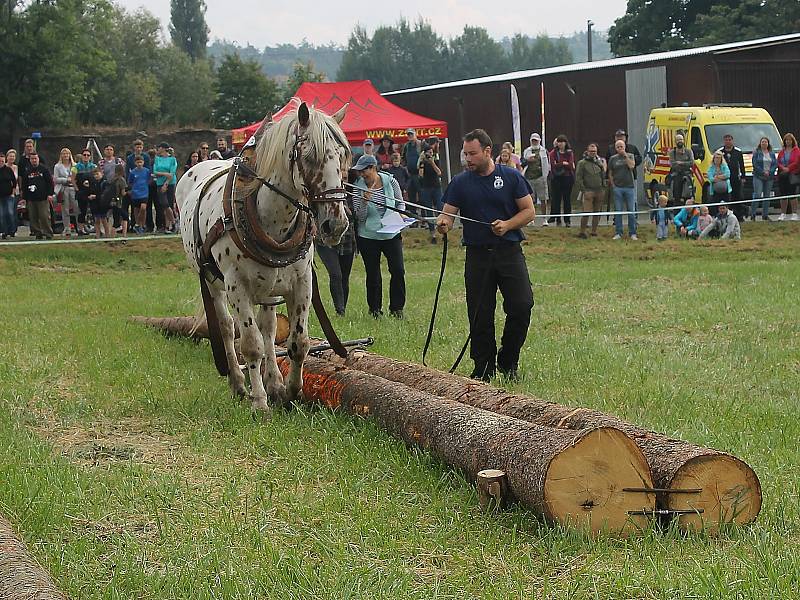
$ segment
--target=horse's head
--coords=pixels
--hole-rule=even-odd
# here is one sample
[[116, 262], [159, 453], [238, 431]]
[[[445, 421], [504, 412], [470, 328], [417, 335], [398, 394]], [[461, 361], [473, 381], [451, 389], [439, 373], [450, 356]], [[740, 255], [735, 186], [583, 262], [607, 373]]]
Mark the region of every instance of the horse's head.
[[297, 189], [301, 189], [315, 217], [319, 235], [325, 245], [336, 245], [347, 229], [348, 223], [344, 202], [347, 196], [343, 184], [346, 179], [351, 160], [350, 148], [345, 135], [339, 125], [344, 117], [347, 105], [343, 106], [337, 113], [330, 117], [301, 102], [297, 110], [297, 126], [293, 148], [290, 152], [290, 165]]

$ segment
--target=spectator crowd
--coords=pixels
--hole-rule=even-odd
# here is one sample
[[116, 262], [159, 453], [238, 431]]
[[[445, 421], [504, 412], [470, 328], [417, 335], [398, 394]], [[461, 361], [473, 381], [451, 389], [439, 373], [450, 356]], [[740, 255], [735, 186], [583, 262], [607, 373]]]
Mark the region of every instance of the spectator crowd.
[[180, 176], [193, 165], [204, 160], [233, 158], [234, 153], [229, 149], [226, 138], [218, 138], [215, 150], [209, 152], [209, 144], [203, 143], [187, 157], [181, 169], [172, 146], [164, 141], [146, 151], [142, 139], [134, 140], [124, 157], [117, 156], [113, 144], [105, 144], [100, 157], [90, 143], [76, 157], [70, 148], [61, 148], [56, 163], [50, 163], [38, 152], [34, 139], [27, 139], [19, 156], [14, 148], [0, 154], [0, 238], [5, 239], [16, 236], [20, 221], [29, 221], [31, 235], [38, 240], [51, 239], [58, 231], [65, 237], [92, 235], [111, 238], [119, 234], [126, 238], [130, 231], [137, 234], [154, 233], [174, 233], [178, 231], [179, 213], [175, 200], [175, 187]]

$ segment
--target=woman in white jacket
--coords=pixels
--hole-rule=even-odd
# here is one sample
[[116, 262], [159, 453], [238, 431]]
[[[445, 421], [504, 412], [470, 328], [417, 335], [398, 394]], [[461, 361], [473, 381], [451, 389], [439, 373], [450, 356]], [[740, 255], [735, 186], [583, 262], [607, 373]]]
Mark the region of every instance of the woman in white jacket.
[[75, 181], [75, 162], [70, 149], [66, 148], [62, 148], [60, 152], [60, 157], [59, 162], [55, 165], [53, 174], [54, 186], [54, 192], [58, 201], [62, 206], [61, 215], [64, 228], [63, 233], [65, 237], [71, 237], [70, 218], [72, 214], [76, 219], [76, 225], [79, 210], [76, 198]]

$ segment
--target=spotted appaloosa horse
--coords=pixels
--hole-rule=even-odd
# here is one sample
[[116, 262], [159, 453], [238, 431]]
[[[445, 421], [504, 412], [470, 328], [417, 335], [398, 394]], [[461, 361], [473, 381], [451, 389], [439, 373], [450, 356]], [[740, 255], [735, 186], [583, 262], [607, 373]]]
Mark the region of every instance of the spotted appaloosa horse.
[[[310, 346], [307, 323], [311, 302], [313, 245], [293, 263], [279, 268], [269, 267], [245, 256], [227, 229], [212, 247], [211, 254], [225, 280], [215, 280], [209, 287], [223, 337], [229, 384], [234, 394], [242, 396], [247, 393], [245, 378], [239, 366], [234, 346], [234, 318], [241, 333], [240, 347], [250, 376], [252, 408], [269, 412], [268, 399], [283, 405], [295, 400], [302, 389], [302, 366]], [[266, 121], [255, 137], [255, 155], [248, 163], [256, 174], [299, 203], [309, 207], [324, 244], [336, 245], [347, 228], [348, 221], [342, 201], [344, 194], [334, 195], [340, 189], [351, 160], [349, 144], [339, 125], [347, 106], [331, 117], [294, 99], [297, 109], [276, 123]], [[190, 265], [199, 272], [195, 234], [195, 213], [199, 216], [199, 238], [205, 242], [212, 227], [223, 215], [223, 193], [226, 180], [219, 171], [232, 169], [233, 161], [209, 160], [193, 166], [178, 183], [176, 195], [180, 209], [183, 246]], [[253, 178], [259, 224], [265, 233], [278, 243], [288, 240], [305, 217], [297, 207], [279, 194]], [[286, 344], [291, 365], [285, 384], [276, 362], [274, 340], [276, 324], [275, 306], [270, 304], [276, 295], [285, 297], [291, 332]], [[338, 200], [321, 201], [328, 191]], [[262, 360], [266, 360], [262, 378]]]

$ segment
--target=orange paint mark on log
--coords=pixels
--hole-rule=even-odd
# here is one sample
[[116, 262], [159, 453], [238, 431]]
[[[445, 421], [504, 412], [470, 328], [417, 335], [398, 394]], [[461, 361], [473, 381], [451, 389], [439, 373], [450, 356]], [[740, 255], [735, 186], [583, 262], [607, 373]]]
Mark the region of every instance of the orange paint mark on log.
[[[303, 375], [303, 392], [307, 400], [321, 404], [333, 410], [338, 409], [341, 405], [341, 398], [344, 391], [345, 385], [335, 379], [330, 375], [311, 372], [304, 368]], [[285, 378], [287, 376], [290, 368], [290, 361], [285, 358], [280, 358], [277, 360], [279, 369]]]

